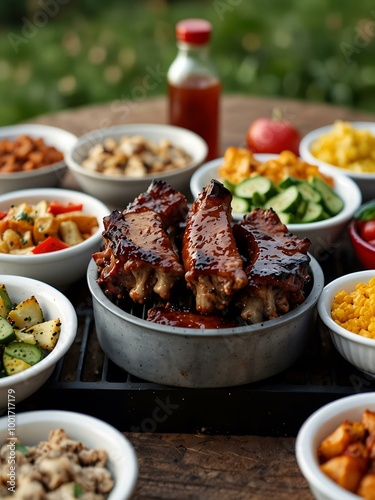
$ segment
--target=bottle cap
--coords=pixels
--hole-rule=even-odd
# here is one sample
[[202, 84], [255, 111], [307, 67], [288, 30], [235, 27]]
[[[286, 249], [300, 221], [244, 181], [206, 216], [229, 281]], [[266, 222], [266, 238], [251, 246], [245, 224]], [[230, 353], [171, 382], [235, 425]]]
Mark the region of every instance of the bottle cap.
[[184, 42], [199, 45], [205, 44], [209, 41], [212, 29], [211, 23], [203, 19], [187, 19], [177, 23], [176, 28], [176, 36], [178, 40]]

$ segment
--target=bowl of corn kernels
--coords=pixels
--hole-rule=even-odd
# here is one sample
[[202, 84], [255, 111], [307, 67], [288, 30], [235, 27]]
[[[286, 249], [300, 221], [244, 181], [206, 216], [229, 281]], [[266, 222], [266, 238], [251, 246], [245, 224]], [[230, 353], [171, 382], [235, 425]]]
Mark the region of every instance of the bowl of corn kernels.
[[347, 122], [337, 119], [334, 123], [311, 131], [302, 138], [300, 145], [300, 157], [308, 163], [314, 163], [320, 167], [324, 167], [329, 172], [340, 172], [351, 178], [361, 190], [363, 201], [368, 201], [374, 197], [375, 183], [375, 122]]
[[323, 324], [328, 330], [333, 343], [341, 356], [358, 369], [367, 374], [373, 379], [375, 375], [375, 269], [359, 271], [342, 276], [325, 285], [317, 305], [319, 316]]

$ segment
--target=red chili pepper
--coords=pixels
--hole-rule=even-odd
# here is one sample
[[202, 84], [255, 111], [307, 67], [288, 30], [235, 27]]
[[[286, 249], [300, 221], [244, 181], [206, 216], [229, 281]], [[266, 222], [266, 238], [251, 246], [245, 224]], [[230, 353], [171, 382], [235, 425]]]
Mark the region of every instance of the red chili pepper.
[[59, 240], [51, 236], [50, 236], [36, 246], [32, 251], [32, 253], [36, 254], [40, 254], [52, 252], [68, 248], [70, 246]]
[[52, 214], [55, 215], [66, 213], [74, 211], [81, 211], [83, 207], [83, 204], [76, 203], [70, 202], [66, 204], [63, 204], [57, 201], [51, 201], [50, 203], [47, 211]]

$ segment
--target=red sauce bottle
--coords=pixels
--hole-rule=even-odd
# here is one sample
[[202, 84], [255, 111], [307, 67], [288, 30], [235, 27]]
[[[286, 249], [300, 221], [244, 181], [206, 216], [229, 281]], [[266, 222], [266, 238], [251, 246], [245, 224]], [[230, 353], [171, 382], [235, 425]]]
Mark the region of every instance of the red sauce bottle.
[[209, 44], [212, 28], [208, 21], [201, 19], [190, 19], [179, 22], [176, 26], [176, 31], [178, 54], [169, 69], [167, 78], [168, 84], [169, 112], [169, 124], [186, 128], [193, 131], [199, 135], [208, 143], [208, 160], [218, 157], [220, 148], [219, 140], [220, 106], [221, 83], [209, 55]]

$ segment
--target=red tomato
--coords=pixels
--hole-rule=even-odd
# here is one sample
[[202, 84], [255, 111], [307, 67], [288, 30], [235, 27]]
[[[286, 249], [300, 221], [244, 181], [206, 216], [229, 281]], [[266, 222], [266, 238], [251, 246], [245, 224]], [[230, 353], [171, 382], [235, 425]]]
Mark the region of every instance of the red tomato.
[[360, 229], [360, 234], [362, 238], [363, 239], [368, 242], [372, 241], [370, 240], [375, 240], [375, 220], [371, 220], [365, 222]]
[[299, 154], [299, 145], [301, 137], [298, 131], [292, 123], [281, 118], [272, 117], [274, 118], [258, 118], [249, 126], [246, 136], [247, 147], [254, 153], [269, 153], [278, 154], [285, 150], [289, 150], [298, 156]]

